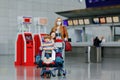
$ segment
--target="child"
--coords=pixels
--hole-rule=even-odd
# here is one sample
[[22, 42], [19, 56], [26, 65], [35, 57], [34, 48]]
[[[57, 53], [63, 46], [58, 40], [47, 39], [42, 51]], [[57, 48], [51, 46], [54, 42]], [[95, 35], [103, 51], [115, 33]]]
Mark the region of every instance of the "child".
[[[62, 52], [61, 49], [55, 47], [56, 49], [56, 59], [55, 60], [56, 66], [62, 66], [62, 65], [64, 61], [62, 56]], [[53, 42], [54, 44], [54, 40], [56, 39], [56, 34], [53, 30], [50, 34], [51, 35], [51, 39]]]
[[54, 43], [51, 39], [50, 35], [46, 35], [44, 38], [44, 42], [43, 42], [42, 46], [44, 50], [53, 50], [54, 48]]
[[51, 39], [53, 42], [54, 44], [54, 40], [56, 39], [56, 33], [53, 31], [50, 33]]
[[52, 56], [53, 58], [52, 51], [53, 49], [54, 51], [54, 44], [52, 40], [51, 39], [50, 35], [46, 35], [44, 38], [44, 41], [42, 45], [42, 49], [45, 50], [45, 54], [44, 55], [45, 57], [41, 59], [43, 59], [45, 63], [49, 63], [53, 61]]

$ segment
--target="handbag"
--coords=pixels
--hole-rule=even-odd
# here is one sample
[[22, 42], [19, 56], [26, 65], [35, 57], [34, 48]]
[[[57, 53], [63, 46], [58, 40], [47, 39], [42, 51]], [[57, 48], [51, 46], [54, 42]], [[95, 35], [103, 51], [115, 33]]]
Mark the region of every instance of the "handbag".
[[71, 42], [66, 41], [65, 42], [65, 51], [72, 51], [72, 47], [70, 43]]
[[[65, 51], [72, 51], [72, 47], [70, 42], [69, 41], [65, 41]], [[65, 30], [63, 26], [64, 35], [65, 37]]]

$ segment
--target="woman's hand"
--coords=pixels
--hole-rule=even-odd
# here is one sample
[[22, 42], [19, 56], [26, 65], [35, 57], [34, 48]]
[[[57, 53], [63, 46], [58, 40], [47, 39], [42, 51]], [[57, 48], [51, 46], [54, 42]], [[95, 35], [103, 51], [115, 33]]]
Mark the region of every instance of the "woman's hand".
[[68, 41], [68, 38], [64, 38], [64, 41]]

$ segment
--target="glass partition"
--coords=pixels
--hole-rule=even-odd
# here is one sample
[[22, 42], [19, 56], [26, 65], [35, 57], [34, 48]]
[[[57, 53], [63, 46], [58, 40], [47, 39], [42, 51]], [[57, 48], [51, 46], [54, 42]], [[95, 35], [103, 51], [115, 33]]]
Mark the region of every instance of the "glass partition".
[[112, 37], [111, 28], [108, 26], [109, 27], [105, 26], [101, 26], [91, 27], [87, 26], [89, 27], [85, 27], [85, 34], [86, 42], [92, 42], [95, 37], [98, 36], [100, 40], [102, 36], [103, 37], [104, 37], [106, 42], [111, 42], [112, 41]]
[[118, 26], [114, 26], [114, 41], [119, 41], [120, 43], [120, 25], [116, 25]]

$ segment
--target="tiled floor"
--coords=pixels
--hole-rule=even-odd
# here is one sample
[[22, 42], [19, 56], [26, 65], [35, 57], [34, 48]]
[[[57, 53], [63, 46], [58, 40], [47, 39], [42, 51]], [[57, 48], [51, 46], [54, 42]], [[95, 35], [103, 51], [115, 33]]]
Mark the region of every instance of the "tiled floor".
[[14, 57], [13, 55], [11, 56], [0, 56], [0, 80], [120, 80], [120, 59], [116, 59], [106, 58], [103, 60], [103, 63], [89, 63], [91, 64], [85, 63], [84, 58], [80, 58], [78, 55], [78, 57], [76, 56], [72, 57], [68, 56], [68, 58], [66, 55], [66, 67], [65, 65], [67, 73], [66, 77], [53, 77], [50, 79], [43, 79], [39, 76], [40, 74], [40, 69], [36, 69], [36, 67], [25, 67], [23, 66], [15, 67], [13, 63], [14, 61]]

